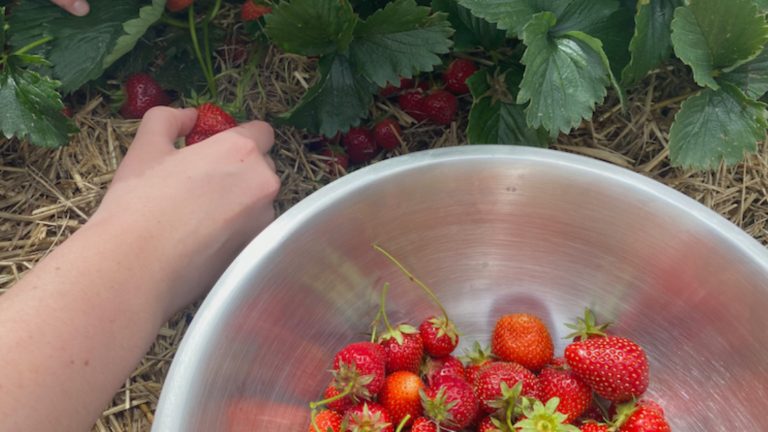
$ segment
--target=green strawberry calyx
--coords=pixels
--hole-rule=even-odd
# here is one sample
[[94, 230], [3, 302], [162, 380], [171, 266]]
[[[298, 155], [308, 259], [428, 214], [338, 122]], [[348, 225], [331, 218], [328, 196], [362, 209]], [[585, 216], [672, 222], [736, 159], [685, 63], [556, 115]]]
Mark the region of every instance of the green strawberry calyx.
[[595, 318], [593, 313], [587, 308], [585, 308], [585, 315], [584, 319], [578, 318], [576, 325], [570, 323], [566, 323], [565, 326], [575, 331], [565, 336], [564, 339], [571, 339], [578, 336], [583, 341], [594, 335], [598, 336], [607, 337], [607, 334], [603, 331], [613, 323], [608, 323], [597, 326], [595, 323]]
[[456, 344], [456, 338], [464, 334], [458, 331], [453, 321], [447, 319], [447, 317], [435, 317], [428, 320], [432, 325], [432, 326], [438, 330], [437, 337], [438, 338], [442, 337], [443, 335], [447, 335], [451, 341], [451, 343]]
[[419, 388], [419, 393], [424, 411], [424, 416], [433, 420], [438, 424], [449, 425], [455, 424], [453, 414], [450, 410], [458, 404], [456, 400], [449, 402], [447, 400], [447, 396], [445, 393], [445, 387], [440, 388], [434, 399], [430, 398], [423, 389]]
[[511, 423], [525, 414], [523, 408], [527, 405], [532, 405], [535, 399], [524, 396], [522, 394], [523, 381], [521, 380], [515, 384], [511, 389], [505, 381], [500, 382], [501, 396], [488, 403], [489, 406], [496, 409], [496, 414], [503, 417], [506, 421], [510, 429], [514, 430]]
[[514, 425], [515, 429], [524, 432], [577, 432], [580, 430], [572, 425], [563, 423], [568, 418], [564, 414], [557, 412], [557, 408], [560, 402], [559, 398], [553, 397], [545, 405], [540, 401], [536, 400], [532, 405], [527, 399], [523, 401], [523, 407], [524, 417]]
[[466, 363], [470, 363], [475, 366], [480, 366], [495, 357], [492, 355], [490, 345], [483, 349], [479, 341], [474, 341], [474, 350], [465, 350], [465, 356], [458, 357], [460, 358], [458, 359]]
[[619, 428], [625, 424], [629, 419], [640, 407], [635, 399], [626, 403], [620, 404], [616, 406], [616, 413], [613, 419], [611, 419], [611, 423], [615, 428]]
[[407, 324], [401, 324], [392, 329], [387, 318], [385, 307], [385, 297], [390, 283], [386, 283], [382, 291], [381, 313], [387, 330], [380, 335], [380, 341], [388, 340], [394, 338], [400, 346], [404, 343], [404, 339], [403, 334], [413, 334], [418, 333], [418, 329]]
[[348, 365], [342, 361], [339, 365], [339, 370], [332, 371], [335, 379], [337, 389], [342, 390], [355, 402], [359, 402], [359, 399], [370, 400], [372, 396], [366, 386], [372, 382], [376, 375], [372, 374], [361, 376], [359, 371], [356, 368], [356, 364], [352, 363]]
[[[352, 414], [348, 416], [351, 423], [350, 427], [353, 431], [378, 432], [385, 430], [385, 429], [392, 424], [381, 421], [381, 412], [372, 413], [369, 408], [367, 403], [364, 403], [362, 414]], [[341, 429], [345, 431], [349, 429]]]

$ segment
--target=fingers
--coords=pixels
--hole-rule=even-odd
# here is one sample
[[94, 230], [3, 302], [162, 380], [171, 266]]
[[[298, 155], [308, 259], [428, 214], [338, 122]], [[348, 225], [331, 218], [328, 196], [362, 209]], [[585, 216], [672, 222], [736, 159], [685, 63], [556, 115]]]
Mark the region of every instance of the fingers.
[[275, 140], [273, 128], [267, 123], [260, 121], [250, 121], [252, 122], [244, 123], [235, 128], [229, 129], [224, 133], [231, 133], [240, 135], [251, 140], [255, 141], [261, 153], [266, 154], [273, 145]]
[[194, 125], [197, 115], [196, 109], [191, 108], [183, 109], [179, 109], [164, 107], [156, 107], [149, 110], [143, 118], [132, 147], [136, 146], [141, 147], [149, 147], [153, 150], [160, 148], [164, 150], [172, 150], [176, 139], [188, 134]]
[[276, 172], [276, 166], [274, 160], [268, 155], [266, 155], [265, 158], [265, 162], [272, 172]]
[[84, 16], [88, 14], [90, 10], [89, 4], [84, 0], [52, 0], [52, 2], [58, 5], [67, 11], [76, 16]]

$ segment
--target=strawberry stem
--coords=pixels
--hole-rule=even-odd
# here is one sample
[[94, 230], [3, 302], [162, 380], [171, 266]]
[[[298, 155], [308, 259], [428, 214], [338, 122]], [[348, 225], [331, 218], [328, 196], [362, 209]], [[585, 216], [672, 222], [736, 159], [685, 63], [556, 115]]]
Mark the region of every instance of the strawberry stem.
[[345, 391], [337, 395], [327, 399], [316, 402], [310, 402], [310, 409], [315, 410], [318, 406], [327, 404], [335, 401], [347, 396], [350, 392], [352, 388], [354, 383], [350, 383], [346, 388]]
[[409, 278], [412, 281], [416, 283], [424, 289], [432, 298], [436, 303], [442, 312], [446, 320], [449, 321], [447, 313], [441, 304], [433, 293], [421, 282], [410, 273], [394, 258], [380, 247], [375, 244], [373, 248], [381, 252], [397, 265]]
[[165, 13], [164, 12], [161, 16], [160, 20], [170, 25], [178, 27], [187, 29], [189, 28], [189, 24], [173, 18], [169, 16]]
[[395, 432], [401, 432], [405, 425], [409, 420], [411, 418], [411, 414], [407, 414], [400, 423], [397, 428]]
[[311, 422], [313, 427], [316, 432], [322, 432], [319, 428], [316, 422], [316, 419], [317, 411], [313, 409], [311, 415]]
[[28, 51], [40, 45], [48, 42], [52, 40], [52, 37], [47, 37], [38, 40], [27, 45], [23, 47], [17, 51], [13, 53], [10, 54], [12, 55], [20, 55], [24, 54]]
[[217, 0], [215, 4], [213, 9], [210, 10], [206, 16], [206, 17], [203, 22], [203, 25], [206, 25], [212, 21], [218, 13], [222, 2], [221, 0]]
[[381, 308], [378, 312], [373, 324], [371, 343], [375, 343], [377, 329], [379, 324], [382, 311], [381, 312]]
[[381, 309], [380, 313], [384, 320], [385, 325], [389, 333], [391, 334], [394, 332], [389, 323], [386, 315], [385, 308], [385, 297], [387, 290], [389, 286], [389, 283], [386, 283], [383, 289], [382, 296], [382, 300]]
[[208, 69], [207, 64], [201, 52], [197, 37], [194, 20], [194, 5], [189, 5], [189, 20], [190, 32], [196, 54], [198, 58], [207, 81], [209, 90], [211, 93], [214, 100], [218, 100], [217, 94], [212, 72]]

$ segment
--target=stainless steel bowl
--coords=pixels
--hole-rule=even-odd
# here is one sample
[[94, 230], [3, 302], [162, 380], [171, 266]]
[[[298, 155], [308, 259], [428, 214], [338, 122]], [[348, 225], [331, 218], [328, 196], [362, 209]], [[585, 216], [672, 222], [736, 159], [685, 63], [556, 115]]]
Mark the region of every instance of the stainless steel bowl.
[[162, 394], [153, 432], [306, 431], [309, 401], [319, 398], [329, 378], [333, 354], [347, 343], [363, 340], [376, 311], [384, 282], [391, 282], [388, 309], [391, 318], [418, 321], [438, 311], [429, 298], [371, 245], [376, 243], [390, 252], [435, 292], [463, 333], [458, 353], [476, 339], [487, 344], [495, 319], [504, 314], [526, 311], [541, 317], [548, 325], [561, 355], [566, 343], [564, 322], [574, 321], [588, 305], [600, 319], [616, 322], [613, 332], [636, 340], [647, 351], [651, 364], [650, 396], [663, 404], [674, 432], [768, 430], [768, 302], [768, 253], [760, 244], [720, 216], [670, 188], [615, 166], [555, 151], [505, 146], [475, 146], [425, 151], [381, 162], [331, 183], [296, 206], [255, 239], [224, 274], [196, 316], [176, 356]]

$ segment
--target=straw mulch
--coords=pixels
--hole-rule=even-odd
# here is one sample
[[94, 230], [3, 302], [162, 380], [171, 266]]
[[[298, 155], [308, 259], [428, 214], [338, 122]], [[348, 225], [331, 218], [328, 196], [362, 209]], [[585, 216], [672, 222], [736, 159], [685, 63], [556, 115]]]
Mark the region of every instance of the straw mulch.
[[[122, 120], [110, 111], [107, 101], [94, 94], [78, 96], [74, 118], [83, 132], [74, 137], [69, 147], [55, 150], [41, 149], [17, 141], [0, 138], [0, 294], [6, 291], [48, 253], [84, 224], [97, 207], [129, 145], [139, 122]], [[552, 148], [600, 159], [643, 174], [689, 195], [742, 228], [762, 243], [768, 244], [765, 227], [768, 214], [765, 189], [768, 184], [768, 148], [764, 142], [756, 155], [749, 156], [746, 162], [730, 168], [724, 166], [707, 172], [687, 172], [669, 167], [667, 141], [670, 125], [679, 107], [679, 96], [689, 94], [695, 87], [683, 67], [670, 66], [654, 72], [632, 92], [628, 114], [622, 114], [614, 97], [609, 97], [592, 119], [567, 136], [561, 136]], [[93, 431], [149, 431], [163, 381], [196, 308], [192, 306], [176, 316], [162, 328], [155, 343], [97, 422]], [[261, 69], [246, 95], [247, 107], [253, 118], [269, 120], [296, 103], [315, 77], [316, 62], [270, 49], [266, 50]], [[281, 214], [333, 178], [326, 171], [322, 158], [307, 150], [312, 140], [299, 131], [279, 126], [276, 131], [277, 142], [272, 152], [283, 187], [275, 203], [276, 214]], [[403, 128], [405, 148], [378, 156], [377, 160], [413, 151], [466, 144], [464, 133], [470, 99], [464, 97], [457, 121], [447, 127], [424, 125]], [[220, 93], [233, 97], [239, 75], [233, 74], [220, 83]], [[389, 102], [379, 101], [376, 110], [393, 110], [405, 126], [409, 119]]]

